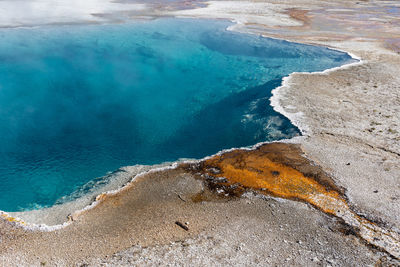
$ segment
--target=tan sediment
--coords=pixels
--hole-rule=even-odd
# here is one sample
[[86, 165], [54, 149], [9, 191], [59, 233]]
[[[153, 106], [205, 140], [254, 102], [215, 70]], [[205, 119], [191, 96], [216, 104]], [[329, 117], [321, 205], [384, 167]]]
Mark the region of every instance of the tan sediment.
[[308, 13], [309, 13], [309, 10], [295, 9], [297, 8], [289, 8], [286, 13], [292, 18], [294, 19], [302, 22], [302, 25], [297, 27], [299, 30], [303, 30], [303, 31], [311, 28], [311, 19]]

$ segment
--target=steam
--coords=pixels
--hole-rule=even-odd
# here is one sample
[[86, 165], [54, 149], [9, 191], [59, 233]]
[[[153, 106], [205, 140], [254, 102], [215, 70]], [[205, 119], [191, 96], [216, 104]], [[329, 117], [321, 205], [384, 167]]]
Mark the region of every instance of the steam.
[[120, 3], [116, 3], [109, 0], [5, 0], [0, 2], [0, 27], [36, 26], [45, 24], [66, 23], [79, 23], [104, 21], [105, 19], [104, 15], [110, 14], [114, 12], [141, 10], [145, 8], [145, 4], [136, 4], [128, 3], [124, 4]]

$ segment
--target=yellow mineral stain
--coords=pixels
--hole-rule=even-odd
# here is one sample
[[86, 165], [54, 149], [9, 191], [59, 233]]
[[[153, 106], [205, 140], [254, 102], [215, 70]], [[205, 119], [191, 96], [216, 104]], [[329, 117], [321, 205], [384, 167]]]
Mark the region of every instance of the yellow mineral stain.
[[25, 225], [27, 224], [23, 221], [17, 218], [15, 218], [6, 214], [2, 213], [4, 214], [1, 214], [1, 215], [5, 220], [9, 222], [16, 223], [23, 225]]
[[[327, 213], [335, 214], [335, 205], [332, 205], [332, 202], [341, 202], [341, 204], [345, 204], [344, 200], [337, 191], [327, 189], [312, 178], [306, 176], [299, 171], [289, 166], [274, 162], [266, 157], [259, 157], [259, 153], [252, 153], [252, 151], [243, 151], [239, 159], [228, 154], [218, 155], [205, 161], [206, 170], [207, 174], [216, 177], [223, 177], [228, 179], [228, 184], [233, 184], [238, 183], [248, 188], [257, 189], [262, 189], [266, 190], [266, 194], [270, 194], [281, 198], [294, 199], [304, 201], [313, 205]], [[212, 172], [213, 168], [220, 171], [216, 174]]]
[[107, 197], [107, 193], [102, 193], [100, 194], [96, 197], [95, 201], [100, 202], [104, 201], [108, 196]]

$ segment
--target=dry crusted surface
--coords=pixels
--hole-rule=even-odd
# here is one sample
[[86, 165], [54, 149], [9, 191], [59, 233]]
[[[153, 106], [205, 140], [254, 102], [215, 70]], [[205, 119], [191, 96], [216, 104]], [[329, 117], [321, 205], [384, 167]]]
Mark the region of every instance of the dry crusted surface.
[[[67, 265], [149, 265], [169, 263], [173, 265], [265, 265], [334, 266], [399, 265], [388, 254], [369, 247], [349, 223], [343, 223], [343, 218], [324, 214], [318, 205], [311, 206], [304, 203], [267, 197], [258, 191], [251, 192], [252, 185], [240, 191], [227, 191], [235, 196], [222, 197], [227, 193], [199, 179], [198, 165], [190, 171], [180, 168], [144, 176], [116, 196], [107, 197], [94, 209], [81, 215], [67, 228], [50, 233], [30, 232], [14, 226], [6, 221], [0, 221], [0, 265]], [[398, 14], [393, 16], [384, 6], [397, 5], [396, 1], [278, 1], [271, 0], [247, 2], [231, 1], [209, 6], [212, 10], [186, 11], [174, 15], [235, 19], [243, 24], [237, 30], [250, 31], [301, 42], [327, 45], [354, 53], [367, 62], [328, 74], [294, 75], [288, 85], [278, 90], [280, 104], [288, 117], [302, 129], [307, 129], [306, 137], [292, 141], [299, 143], [307, 158], [319, 165], [324, 176], [332, 178], [335, 185], [317, 180], [329, 192], [334, 191], [349, 204], [349, 210], [372, 220], [383, 229], [397, 231], [400, 226], [400, 184], [399, 108], [400, 61], [399, 50], [400, 31]], [[205, 168], [202, 175], [214, 175], [217, 179], [222, 166], [213, 173]], [[189, 231], [184, 230], [174, 223], [178, 220], [188, 224]], [[251, 165], [253, 174], [260, 170], [247, 162], [243, 166]], [[267, 16], [277, 13], [273, 24]], [[231, 162], [225, 166], [236, 166]], [[239, 178], [247, 181], [240, 173]]]
[[[384, 57], [378, 62], [371, 62], [344, 70], [337, 71], [328, 75], [297, 75], [293, 76], [291, 89], [284, 93], [286, 99], [282, 102], [290, 103], [297, 100], [296, 111], [301, 111], [312, 131], [311, 137], [304, 140], [303, 145], [308, 157], [319, 163], [334, 177], [336, 183], [347, 189], [346, 193], [354, 207], [360, 212], [372, 217], [383, 221], [396, 228], [400, 228], [400, 115], [400, 78], [396, 74], [400, 66], [400, 60], [396, 62], [390, 56]], [[301, 93], [295, 89], [301, 89]]]

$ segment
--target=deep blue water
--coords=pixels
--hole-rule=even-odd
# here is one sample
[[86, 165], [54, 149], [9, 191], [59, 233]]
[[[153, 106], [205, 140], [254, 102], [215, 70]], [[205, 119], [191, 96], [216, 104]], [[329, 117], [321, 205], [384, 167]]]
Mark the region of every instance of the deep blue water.
[[184, 158], [200, 158], [226, 148], [251, 145], [258, 142], [286, 138], [299, 134], [298, 130], [284, 117], [274, 112], [270, 105], [271, 89], [280, 85], [282, 77], [294, 71], [318, 71], [344, 64], [352, 60], [347, 54], [327, 49], [231, 32], [224, 30], [230, 23], [219, 21], [164, 19], [116, 25], [57, 26], [22, 29], [0, 29], [0, 210], [13, 211], [53, 205], [61, 197], [69, 194], [90, 180], [127, 165], [159, 163]]

